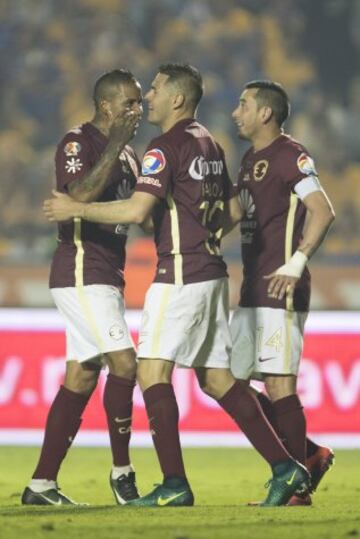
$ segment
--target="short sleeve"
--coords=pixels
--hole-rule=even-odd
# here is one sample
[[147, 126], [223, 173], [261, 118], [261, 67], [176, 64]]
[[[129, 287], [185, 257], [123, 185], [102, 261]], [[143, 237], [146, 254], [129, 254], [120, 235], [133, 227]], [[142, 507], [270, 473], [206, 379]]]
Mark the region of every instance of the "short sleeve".
[[157, 144], [150, 144], [144, 155], [142, 162], [140, 175], [137, 180], [136, 191], [146, 192], [162, 199], [165, 198], [171, 187], [171, 183], [174, 169], [170, 152], [165, 145], [161, 146]]
[[63, 191], [68, 191], [68, 186], [72, 181], [77, 180], [85, 176], [92, 167], [89, 143], [86, 138], [81, 133], [69, 132], [63, 139], [58, 146], [55, 158], [57, 188]]
[[294, 191], [297, 184], [306, 178], [311, 177], [317, 177], [317, 173], [314, 162], [310, 155], [305, 151], [293, 148], [284, 155], [282, 165], [283, 171], [282, 178], [284, 183], [293, 191]]

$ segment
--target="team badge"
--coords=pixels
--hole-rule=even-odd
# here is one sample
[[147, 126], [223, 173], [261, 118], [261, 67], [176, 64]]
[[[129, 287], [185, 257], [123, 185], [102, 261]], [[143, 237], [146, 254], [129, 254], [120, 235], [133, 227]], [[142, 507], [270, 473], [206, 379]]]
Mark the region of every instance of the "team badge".
[[253, 176], [255, 181], [260, 181], [264, 178], [266, 174], [268, 169], [269, 163], [267, 160], [261, 160], [256, 162], [253, 168]]
[[83, 166], [83, 163], [78, 159], [73, 158], [67, 161], [66, 160], [65, 170], [69, 173], [75, 174], [76, 172], [80, 171]]
[[317, 172], [314, 163], [313, 159], [308, 155], [304, 153], [303, 153], [298, 157], [297, 162], [298, 169], [304, 174], [307, 175], [313, 175], [317, 176]]
[[76, 156], [80, 153], [81, 149], [81, 146], [79, 142], [75, 141], [71, 141], [66, 144], [64, 148], [64, 152], [66, 156]]
[[160, 149], [156, 149], [149, 150], [144, 156], [142, 164], [142, 174], [145, 175], [158, 173], [164, 169], [166, 165], [166, 161], [165, 157], [163, 153]]

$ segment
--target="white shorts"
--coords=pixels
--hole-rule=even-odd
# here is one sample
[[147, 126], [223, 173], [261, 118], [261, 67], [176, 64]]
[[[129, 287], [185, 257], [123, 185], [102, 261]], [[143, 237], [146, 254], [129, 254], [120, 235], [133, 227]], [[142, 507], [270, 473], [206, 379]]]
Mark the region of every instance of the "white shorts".
[[75, 360], [82, 362], [89, 360], [101, 361], [101, 355], [107, 352], [117, 351], [135, 347], [124, 318], [125, 307], [123, 297], [115, 286], [94, 284], [80, 287], [52, 288], [51, 292], [55, 303], [65, 322], [66, 332], [66, 354], [67, 360]]
[[152, 284], [146, 295], [138, 346], [138, 358], [143, 359], [147, 358], [160, 359], [172, 361], [183, 367], [189, 367], [230, 368], [231, 338], [228, 320], [229, 308], [228, 278], [220, 279], [183, 285], [156, 283]]
[[263, 380], [264, 374], [297, 375], [302, 352], [304, 327], [308, 313], [300, 312], [292, 312], [281, 309], [276, 309], [265, 307], [248, 308], [240, 307], [235, 310], [230, 324], [233, 346], [231, 362], [231, 369], [235, 377], [241, 379], [254, 379]]

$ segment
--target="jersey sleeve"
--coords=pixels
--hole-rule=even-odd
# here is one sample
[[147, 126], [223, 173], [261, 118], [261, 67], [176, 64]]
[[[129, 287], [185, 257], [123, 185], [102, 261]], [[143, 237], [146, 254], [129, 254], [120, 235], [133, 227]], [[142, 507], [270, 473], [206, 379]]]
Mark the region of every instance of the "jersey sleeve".
[[170, 151], [165, 144], [160, 145], [155, 143], [150, 143], [147, 150], [144, 155], [142, 162], [140, 175], [137, 180], [136, 191], [149, 193], [161, 199], [165, 199], [168, 192], [171, 188], [171, 184], [173, 176], [174, 167], [173, 158]]
[[72, 181], [80, 179], [86, 175], [92, 167], [90, 148], [87, 139], [82, 134], [70, 132], [63, 139], [60, 143], [57, 148], [55, 159], [57, 188], [61, 191], [68, 192], [68, 186]]
[[304, 148], [290, 148], [283, 157], [283, 169], [282, 180], [289, 188], [291, 190], [295, 192], [298, 185], [304, 180], [316, 178], [316, 181], [318, 176], [313, 159]]

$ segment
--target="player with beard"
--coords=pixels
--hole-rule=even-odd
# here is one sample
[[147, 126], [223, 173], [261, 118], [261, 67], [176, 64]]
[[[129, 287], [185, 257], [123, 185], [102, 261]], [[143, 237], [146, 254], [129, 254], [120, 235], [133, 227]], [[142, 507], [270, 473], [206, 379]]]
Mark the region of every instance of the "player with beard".
[[259, 393], [258, 398], [268, 418], [294, 458], [308, 467], [312, 478], [310, 490], [291, 499], [290, 505], [310, 505], [312, 492], [333, 461], [333, 452], [328, 448], [319, 446], [306, 437], [306, 420], [296, 389], [298, 369], [302, 351], [304, 327], [309, 308], [310, 294], [310, 275], [306, 264], [321, 244], [334, 218], [334, 210], [319, 182], [313, 160], [304, 146], [283, 132], [282, 125], [289, 116], [290, 108], [288, 97], [282, 86], [271, 81], [254, 81], [246, 84], [233, 116], [241, 138], [249, 140], [252, 145], [242, 158], [237, 187], [244, 214], [241, 223], [242, 256], [244, 268], [239, 308], [235, 311], [231, 324], [233, 344], [231, 369], [238, 380], [263, 379], [269, 398]]

